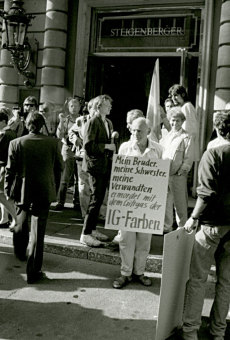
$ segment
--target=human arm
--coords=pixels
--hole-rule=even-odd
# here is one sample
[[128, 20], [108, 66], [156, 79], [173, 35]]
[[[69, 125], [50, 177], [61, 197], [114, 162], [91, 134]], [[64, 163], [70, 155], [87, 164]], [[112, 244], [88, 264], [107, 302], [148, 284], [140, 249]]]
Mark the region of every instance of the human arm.
[[194, 137], [198, 135], [198, 125], [197, 114], [195, 109], [192, 103], [188, 102], [184, 104], [181, 109], [184, 114], [186, 118], [185, 123], [184, 121], [183, 127], [186, 131], [188, 133], [192, 136], [194, 136]]
[[104, 152], [106, 150], [111, 150], [111, 151], [115, 150], [115, 144], [108, 143], [108, 138], [103, 128], [103, 131], [101, 125], [102, 123], [96, 116], [95, 119], [90, 119], [87, 123], [84, 130], [84, 137], [83, 139], [84, 143], [84, 148], [87, 152], [88, 156], [93, 157], [101, 156]]
[[191, 136], [187, 135], [183, 140], [184, 146], [185, 147], [184, 151], [184, 155], [182, 164], [177, 173], [179, 176], [182, 175], [187, 175], [191, 168], [194, 160], [194, 138]]
[[206, 208], [207, 204], [204, 200], [199, 197], [198, 197], [196, 201], [196, 203], [192, 213], [190, 217], [186, 222], [184, 226], [184, 227], [187, 232], [191, 232], [193, 230], [197, 227], [199, 219], [199, 217], [203, 210]]
[[216, 160], [213, 151], [206, 151], [203, 155], [199, 167], [199, 185], [197, 189], [197, 193], [198, 197], [194, 208], [190, 218], [189, 218], [184, 227], [188, 232], [196, 228], [198, 220], [199, 220], [200, 216], [209, 204], [213, 202], [213, 201], [217, 196], [218, 184], [217, 180], [218, 172], [218, 160]]
[[59, 116], [59, 123], [57, 128], [57, 132], [56, 133], [58, 138], [60, 139], [65, 138], [66, 128], [66, 119], [63, 113], [60, 113]]
[[8, 155], [7, 164], [5, 168], [5, 178], [4, 191], [7, 198], [7, 199], [12, 198], [13, 198], [14, 185], [17, 172], [17, 161], [16, 148], [14, 143], [10, 142], [9, 146]]
[[75, 146], [81, 146], [83, 145], [83, 141], [81, 137], [80, 136], [80, 130], [82, 127], [81, 125], [82, 123], [78, 121], [76, 121], [76, 123], [69, 129], [68, 133], [69, 141]]

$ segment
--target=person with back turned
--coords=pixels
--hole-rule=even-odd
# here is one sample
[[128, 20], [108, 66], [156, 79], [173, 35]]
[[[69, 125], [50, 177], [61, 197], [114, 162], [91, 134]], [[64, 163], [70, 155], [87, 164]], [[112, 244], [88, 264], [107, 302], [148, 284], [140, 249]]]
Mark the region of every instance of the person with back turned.
[[212, 263], [216, 262], [216, 270], [217, 280], [215, 288], [215, 294], [210, 316], [210, 331], [211, 339], [218, 340], [224, 340], [226, 325], [226, 318], [228, 314], [230, 302], [230, 178], [229, 174], [230, 164], [230, 111], [228, 112], [217, 112], [215, 115], [215, 128], [218, 129], [218, 135], [222, 136], [227, 142], [217, 147], [211, 148], [205, 151], [200, 162], [198, 173], [199, 179], [199, 185], [197, 189], [197, 193], [198, 197], [193, 211], [190, 217], [185, 224], [184, 228], [189, 232], [196, 228], [199, 221], [200, 228], [195, 237], [195, 241], [193, 249], [190, 270], [189, 280], [186, 287], [182, 329], [178, 332], [181, 338], [185, 340], [198, 340], [197, 332], [201, 324], [201, 314], [204, 301], [205, 289], [206, 284]]
[[[13, 199], [17, 206], [17, 224], [14, 229], [13, 234], [13, 239], [15, 256], [21, 260], [26, 260], [26, 254], [28, 243], [27, 274], [27, 283], [33, 283], [41, 279], [44, 275], [41, 271], [43, 259], [43, 254], [44, 238], [50, 203], [56, 200], [56, 194], [62, 169], [62, 159], [57, 139], [41, 134], [40, 131], [44, 124], [44, 118], [37, 111], [29, 113], [26, 119], [26, 124], [29, 134], [15, 139], [10, 142], [9, 148], [8, 159], [6, 167], [5, 184], [5, 192], [6, 196]], [[31, 212], [31, 216], [30, 245], [29, 242], [29, 232], [28, 217]]]

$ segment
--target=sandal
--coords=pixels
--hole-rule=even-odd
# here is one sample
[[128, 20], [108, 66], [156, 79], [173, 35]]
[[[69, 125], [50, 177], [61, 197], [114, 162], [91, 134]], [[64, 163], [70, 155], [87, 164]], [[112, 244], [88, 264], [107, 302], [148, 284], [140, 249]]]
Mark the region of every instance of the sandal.
[[121, 275], [120, 277], [114, 280], [113, 284], [113, 288], [119, 289], [122, 288], [132, 281], [132, 277], [130, 276], [125, 276]]
[[141, 275], [133, 275], [133, 277], [135, 281], [140, 283], [145, 286], [151, 286], [152, 284], [152, 283], [151, 279], [143, 274]]

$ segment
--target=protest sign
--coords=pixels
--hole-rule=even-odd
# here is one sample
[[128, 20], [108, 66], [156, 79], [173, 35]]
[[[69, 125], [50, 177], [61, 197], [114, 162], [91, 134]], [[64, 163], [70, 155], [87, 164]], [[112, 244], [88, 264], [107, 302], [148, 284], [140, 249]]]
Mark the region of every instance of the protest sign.
[[182, 325], [182, 318], [186, 285], [189, 277], [189, 273], [191, 258], [195, 235], [195, 231], [191, 233], [186, 232], [184, 228], [181, 228], [164, 236], [163, 262], [160, 299], [158, 317], [155, 340], [164, 340], [171, 336], [176, 328]]
[[170, 162], [167, 160], [151, 159], [147, 159], [140, 157], [130, 157], [122, 155], [114, 155], [111, 176], [109, 192], [108, 198], [105, 228], [109, 229], [122, 230], [155, 234], [163, 234], [166, 201], [168, 184], [169, 168]]

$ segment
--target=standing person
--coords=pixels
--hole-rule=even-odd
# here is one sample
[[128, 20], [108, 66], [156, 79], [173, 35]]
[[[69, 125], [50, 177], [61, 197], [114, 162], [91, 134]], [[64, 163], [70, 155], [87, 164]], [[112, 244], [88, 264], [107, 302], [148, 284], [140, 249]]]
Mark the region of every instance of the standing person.
[[50, 203], [56, 200], [56, 186], [59, 179], [62, 168], [62, 160], [57, 139], [42, 135], [40, 131], [44, 124], [44, 118], [37, 111], [29, 113], [26, 120], [26, 124], [29, 134], [11, 141], [9, 146], [8, 163], [7, 161], [5, 180], [5, 193], [7, 197], [11, 198], [16, 202], [17, 208], [17, 224], [13, 232], [14, 253], [21, 260], [26, 259], [26, 252], [29, 241], [29, 229], [28, 220], [29, 214], [31, 211], [31, 229], [27, 263], [27, 283], [33, 283], [39, 280], [42, 276], [41, 270], [43, 259], [44, 238]]
[[[12, 130], [7, 126], [8, 120], [8, 108], [1, 108], [0, 111], [0, 203], [1, 213], [0, 228], [6, 228], [10, 227], [10, 231], [15, 227], [17, 219], [16, 210], [14, 202], [9, 197], [8, 200], [4, 192], [4, 188], [5, 168], [7, 161], [8, 153], [8, 149], [10, 141], [17, 137], [16, 132]], [[12, 217], [12, 221], [10, 224], [9, 217], [9, 213]]]
[[[150, 249], [152, 235], [150, 234], [138, 232], [133, 232], [121, 230], [120, 233], [120, 241], [119, 243], [121, 259], [121, 276], [113, 281], [113, 288], [122, 288], [134, 279], [135, 280], [146, 286], [150, 286], [152, 284], [151, 279], [144, 275], [147, 257]], [[127, 156], [133, 156], [140, 157], [144, 159], [158, 158], [162, 158], [162, 147], [156, 142], [147, 137], [150, 132], [150, 129], [145, 118], [140, 117], [134, 120], [132, 124], [132, 138], [127, 142], [120, 145], [119, 154]]]
[[77, 118], [75, 123], [70, 129], [68, 133], [70, 142], [73, 144], [72, 150], [76, 153], [75, 154], [77, 164], [78, 180], [78, 185], [80, 205], [81, 210], [82, 218], [85, 218], [86, 212], [89, 204], [90, 198], [90, 188], [89, 181], [88, 177], [89, 177], [88, 173], [82, 169], [83, 155], [84, 155], [83, 142], [84, 131], [86, 123], [93, 117], [95, 113], [94, 102], [94, 98], [88, 102], [87, 107], [89, 114], [87, 114]]
[[58, 202], [56, 206], [55, 205], [55, 210], [63, 210], [66, 199], [67, 191], [71, 178], [74, 177], [74, 182], [73, 205], [75, 209], [77, 209], [79, 200], [77, 178], [77, 166], [75, 158], [75, 154], [72, 148], [72, 144], [69, 140], [68, 133], [71, 128], [74, 124], [76, 120], [80, 116], [79, 111], [80, 113], [81, 106], [80, 102], [78, 98], [73, 98], [68, 101], [68, 106], [69, 113], [66, 118], [63, 113], [59, 114], [59, 118], [60, 122], [57, 128], [57, 136], [62, 142], [62, 149], [61, 151], [64, 163], [64, 169], [61, 177], [61, 181], [58, 193]]
[[210, 317], [210, 332], [212, 339], [219, 340], [224, 340], [226, 325], [226, 318], [229, 310], [230, 298], [230, 192], [230, 178], [229, 174], [230, 162], [230, 113], [219, 112], [218, 115], [222, 117], [222, 123], [217, 126], [218, 132], [228, 143], [224, 145], [205, 151], [200, 162], [198, 173], [199, 179], [199, 185], [197, 189], [197, 193], [198, 197], [193, 211], [184, 228], [189, 232], [197, 226], [198, 221], [200, 225], [200, 230], [196, 233], [191, 262], [189, 280], [186, 287], [184, 309], [183, 314], [182, 339], [187, 340], [198, 340], [197, 332], [201, 324], [201, 316], [204, 299], [205, 287], [210, 269], [212, 264], [216, 261], [216, 272], [217, 278], [214, 301], [212, 307]]
[[162, 107], [161, 114], [162, 125], [161, 130], [161, 139], [165, 137], [171, 129], [171, 126], [168, 117], [168, 113], [170, 110], [170, 109], [174, 107], [174, 104], [172, 99], [170, 98], [166, 98], [166, 100], [164, 102], [164, 110]]
[[170, 98], [166, 98], [164, 102], [164, 106], [166, 114], [171, 110], [171, 108], [175, 107], [174, 106], [173, 100]]
[[[132, 137], [132, 122], [136, 119], [141, 117], [144, 118], [144, 115], [142, 111], [138, 109], [134, 109], [129, 111], [128, 110], [126, 118], [127, 128], [131, 134], [130, 137], [130, 141]], [[120, 231], [118, 231], [117, 235], [113, 238], [112, 243], [118, 245], [120, 240]]]
[[39, 108], [39, 113], [42, 114], [43, 117], [45, 121], [45, 127], [44, 125], [41, 132], [46, 135], [53, 136], [51, 137], [56, 137], [57, 129], [59, 123], [59, 119], [58, 114], [55, 110], [54, 104], [49, 102], [44, 102]]
[[115, 143], [111, 143], [111, 137], [113, 128], [112, 123], [106, 116], [109, 115], [112, 107], [112, 99], [107, 95], [100, 95], [94, 99], [95, 103], [95, 116], [89, 120], [86, 125], [84, 134], [83, 145], [85, 152], [82, 166], [83, 170], [89, 172], [89, 180], [91, 192], [89, 205], [85, 217], [82, 233], [80, 238], [80, 242], [89, 246], [100, 246], [101, 242], [99, 241], [105, 241], [109, 238], [96, 230], [97, 221], [101, 205], [102, 205], [106, 190], [108, 186], [110, 177], [112, 162], [112, 156], [116, 149]]
[[180, 106], [182, 111], [185, 116], [186, 119], [183, 124], [183, 128], [187, 133], [193, 137], [194, 141], [194, 161], [199, 161], [199, 146], [198, 142], [199, 132], [198, 118], [197, 113], [193, 105], [189, 100], [186, 90], [183, 86], [178, 84], [174, 84], [169, 90], [169, 94], [172, 99], [175, 106]]
[[38, 106], [37, 99], [33, 96], [30, 96], [26, 97], [23, 103], [23, 110], [22, 110], [18, 107], [13, 108], [13, 117], [9, 120], [8, 124], [12, 130], [16, 131], [18, 137], [22, 136], [27, 134], [28, 132], [25, 125], [25, 121], [29, 113], [34, 111], [37, 110]]
[[175, 207], [176, 220], [178, 227], [183, 227], [188, 217], [188, 204], [187, 181], [188, 172], [190, 171], [194, 160], [194, 144], [193, 139], [182, 127], [185, 120], [185, 116], [182, 112], [180, 107], [173, 107], [168, 113], [168, 117], [171, 127], [171, 131], [164, 137], [160, 141], [160, 143], [164, 149], [162, 158], [171, 160], [170, 168], [170, 172], [168, 189], [164, 227], [164, 232], [168, 232], [172, 231], [173, 221], [173, 211]]

